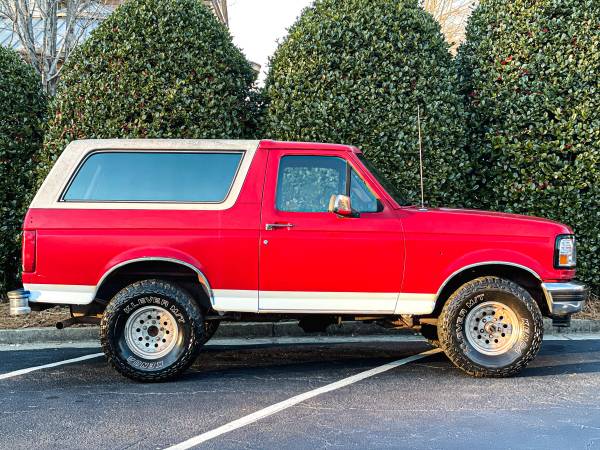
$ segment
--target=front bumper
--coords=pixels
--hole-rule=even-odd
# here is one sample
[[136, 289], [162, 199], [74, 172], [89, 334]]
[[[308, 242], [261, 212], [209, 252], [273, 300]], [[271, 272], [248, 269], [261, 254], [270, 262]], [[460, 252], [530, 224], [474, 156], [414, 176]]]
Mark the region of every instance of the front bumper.
[[588, 288], [584, 284], [577, 282], [551, 282], [549, 283], [542, 283], [542, 287], [548, 304], [550, 315], [553, 317], [562, 317], [569, 316], [582, 310], [588, 295]]

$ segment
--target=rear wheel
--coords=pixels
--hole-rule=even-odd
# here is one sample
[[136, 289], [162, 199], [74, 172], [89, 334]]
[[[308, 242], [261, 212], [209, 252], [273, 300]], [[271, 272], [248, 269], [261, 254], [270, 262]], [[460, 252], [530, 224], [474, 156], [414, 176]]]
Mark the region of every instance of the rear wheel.
[[178, 376], [193, 363], [199, 351], [205, 335], [204, 323], [201, 311], [191, 295], [177, 285], [160, 280], [144, 280], [132, 284], [117, 293], [106, 308], [101, 325], [101, 341], [103, 349], [111, 365], [122, 374], [132, 379], [140, 381], [162, 381]]
[[469, 282], [460, 287], [446, 302], [439, 320], [439, 334], [441, 347], [453, 363], [468, 374], [478, 377], [506, 377], [514, 375], [524, 368], [537, 354], [541, 345], [543, 334], [543, 326], [542, 315], [536, 302], [526, 290], [511, 281], [495, 277], [482, 277]]

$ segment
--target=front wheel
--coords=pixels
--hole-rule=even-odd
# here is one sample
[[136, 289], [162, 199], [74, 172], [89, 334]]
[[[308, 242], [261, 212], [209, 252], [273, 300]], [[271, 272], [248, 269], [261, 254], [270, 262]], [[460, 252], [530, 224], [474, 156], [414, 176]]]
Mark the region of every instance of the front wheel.
[[106, 308], [101, 324], [101, 345], [111, 365], [122, 374], [134, 380], [151, 382], [162, 381], [178, 376], [192, 364], [197, 356], [204, 338], [205, 328], [201, 310], [188, 292], [176, 285], [165, 281], [149, 279], [133, 283], [117, 293]]
[[446, 302], [438, 322], [438, 328], [441, 347], [452, 362], [463, 371], [475, 377], [504, 377], [513, 376], [524, 368], [537, 354], [540, 348], [543, 336], [543, 322], [541, 313], [535, 301], [527, 291], [512, 281], [496, 277], [483, 277], [471, 281], [460, 287]]

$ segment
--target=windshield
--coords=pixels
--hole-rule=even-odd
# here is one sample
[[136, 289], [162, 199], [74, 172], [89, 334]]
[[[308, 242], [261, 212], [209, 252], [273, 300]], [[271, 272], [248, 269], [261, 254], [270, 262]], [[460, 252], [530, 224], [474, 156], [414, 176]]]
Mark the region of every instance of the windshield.
[[402, 196], [393, 184], [383, 176], [373, 164], [365, 158], [364, 154], [360, 153], [357, 155], [360, 160], [370, 172], [377, 180], [394, 200], [400, 205], [403, 206], [408, 205], [405, 201]]

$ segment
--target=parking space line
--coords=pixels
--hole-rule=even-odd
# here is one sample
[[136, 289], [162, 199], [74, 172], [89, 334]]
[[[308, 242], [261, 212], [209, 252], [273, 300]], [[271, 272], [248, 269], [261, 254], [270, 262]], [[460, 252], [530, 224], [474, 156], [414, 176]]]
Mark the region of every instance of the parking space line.
[[45, 369], [73, 363], [87, 360], [99, 357], [105, 355], [102, 353], [96, 353], [94, 354], [86, 355], [84, 356], [52, 363], [23, 369], [3, 374], [0, 374], [0, 380], [6, 379]]
[[391, 362], [383, 365], [357, 374], [318, 388], [293, 397], [265, 408], [207, 432], [170, 447], [166, 450], [183, 450], [191, 448], [219, 436], [243, 427], [296, 405], [302, 402], [322, 394], [336, 390], [385, 372], [400, 366], [426, 357], [441, 352], [441, 349], [433, 349], [412, 356]]

